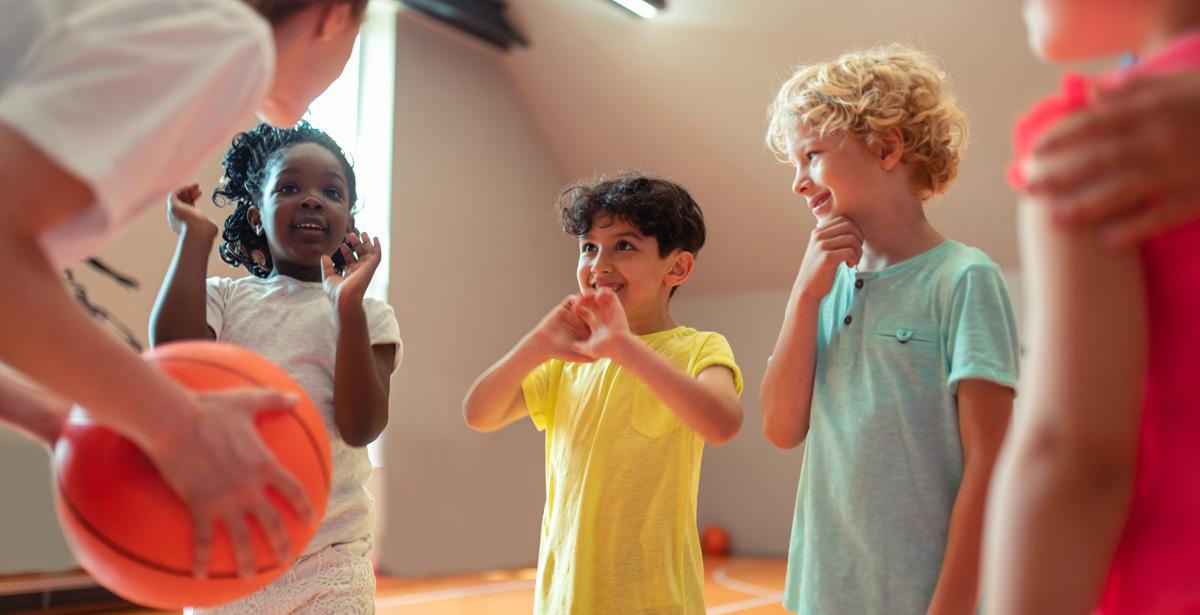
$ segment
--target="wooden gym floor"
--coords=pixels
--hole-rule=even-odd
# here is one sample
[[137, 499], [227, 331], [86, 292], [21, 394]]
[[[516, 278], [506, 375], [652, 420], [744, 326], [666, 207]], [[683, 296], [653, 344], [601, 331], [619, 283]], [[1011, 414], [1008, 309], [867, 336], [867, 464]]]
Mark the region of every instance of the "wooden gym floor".
[[[533, 599], [534, 569], [523, 569], [418, 579], [379, 577], [376, 602], [377, 615], [511, 615], [531, 612]], [[705, 560], [707, 615], [733, 614], [760, 615], [788, 613], [780, 605], [786, 570], [786, 561], [737, 558], [715, 558]], [[22, 612], [40, 615], [76, 615], [91, 614], [122, 615], [145, 615], [165, 612], [94, 605]]]

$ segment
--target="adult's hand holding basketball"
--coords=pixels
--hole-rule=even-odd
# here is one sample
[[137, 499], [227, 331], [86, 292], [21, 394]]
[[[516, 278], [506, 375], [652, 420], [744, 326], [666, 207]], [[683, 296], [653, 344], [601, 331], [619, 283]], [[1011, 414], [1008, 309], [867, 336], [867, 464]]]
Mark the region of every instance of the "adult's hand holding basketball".
[[213, 544], [214, 524], [223, 523], [233, 544], [239, 575], [244, 578], [255, 574], [248, 518], [254, 520], [267, 538], [277, 560], [284, 561], [290, 550], [290, 542], [278, 512], [266, 497], [266, 489], [272, 489], [287, 502], [297, 517], [309, 523], [315, 515], [301, 485], [281, 467], [266, 448], [255, 428], [255, 415], [262, 410], [289, 408], [295, 404], [296, 396], [268, 390], [243, 389], [193, 394], [198, 410], [180, 413], [178, 430], [155, 450], [147, 451], [166, 481], [180, 496], [191, 511], [195, 529], [194, 574], [201, 579], [207, 575]]

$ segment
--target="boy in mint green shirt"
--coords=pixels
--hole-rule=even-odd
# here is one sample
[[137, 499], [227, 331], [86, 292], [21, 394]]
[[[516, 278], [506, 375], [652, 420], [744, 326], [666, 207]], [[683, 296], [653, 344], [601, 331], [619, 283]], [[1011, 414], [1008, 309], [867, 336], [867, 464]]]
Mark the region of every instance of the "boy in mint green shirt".
[[797, 613], [974, 613], [977, 605], [980, 540], [988, 480], [1011, 413], [1017, 370], [1016, 327], [1000, 268], [981, 251], [944, 238], [925, 219], [924, 202], [947, 189], [955, 177], [967, 127], [931, 58], [899, 46], [846, 54], [831, 62], [802, 68], [784, 84], [773, 106], [768, 143], [797, 169], [793, 188], [818, 218], [787, 307], [783, 327], [761, 389], [765, 434], [774, 445], [787, 449], [806, 442], [791, 543], [784, 606]]

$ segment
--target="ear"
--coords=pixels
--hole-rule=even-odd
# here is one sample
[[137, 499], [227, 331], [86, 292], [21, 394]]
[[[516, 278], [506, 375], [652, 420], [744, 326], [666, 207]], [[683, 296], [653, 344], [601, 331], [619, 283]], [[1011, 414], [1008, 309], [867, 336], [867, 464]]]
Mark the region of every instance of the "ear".
[[904, 138], [899, 129], [893, 127], [881, 136], [872, 149], [879, 156], [882, 166], [885, 170], [890, 171], [900, 164], [905, 148]]
[[340, 2], [322, 6], [318, 21], [317, 38], [319, 42], [328, 42], [335, 39], [347, 28], [356, 27], [360, 16], [356, 15], [351, 2]]
[[247, 219], [257, 235], [261, 235], [263, 230], [262, 227], [262, 222], [260, 209], [256, 206], [250, 206], [247, 210]]
[[678, 248], [673, 255], [668, 258], [672, 259], [671, 265], [664, 277], [664, 283], [669, 287], [674, 287], [680, 285], [689, 278], [694, 268], [695, 257], [693, 253]]

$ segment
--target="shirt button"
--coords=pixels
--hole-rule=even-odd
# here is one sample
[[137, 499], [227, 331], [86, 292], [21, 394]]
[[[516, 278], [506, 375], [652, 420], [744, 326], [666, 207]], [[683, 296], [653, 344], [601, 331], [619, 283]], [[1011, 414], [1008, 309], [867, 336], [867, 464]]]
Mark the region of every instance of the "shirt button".
[[853, 316], [847, 315], [843, 320], [844, 325], [850, 325], [852, 321], [852, 317]]
[[859, 279], [855, 281], [855, 289], [859, 289], [863, 288], [864, 284], [863, 280]]

